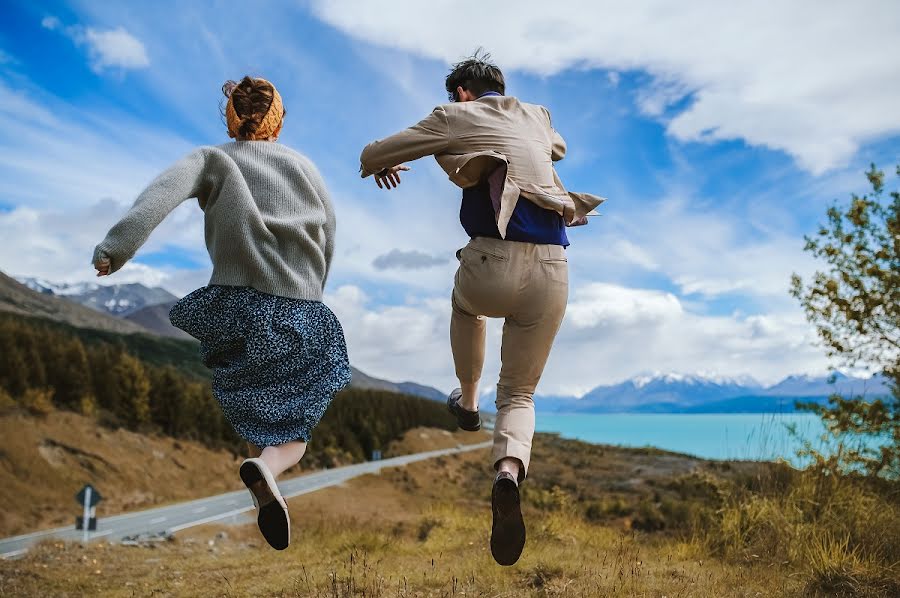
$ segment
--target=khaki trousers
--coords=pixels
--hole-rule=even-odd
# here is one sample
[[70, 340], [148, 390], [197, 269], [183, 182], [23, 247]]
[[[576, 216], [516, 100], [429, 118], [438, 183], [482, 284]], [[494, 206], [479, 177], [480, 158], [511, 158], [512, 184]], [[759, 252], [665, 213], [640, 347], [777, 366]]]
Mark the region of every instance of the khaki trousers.
[[485, 350], [485, 317], [504, 318], [501, 354], [501, 366], [496, 399], [497, 415], [492, 456], [494, 464], [507, 456], [521, 460], [520, 482], [525, 477], [529, 463], [535, 423], [533, 396], [565, 312], [568, 294], [568, 269], [564, 247], [556, 245], [542, 245], [478, 237], [457, 253], [461, 263], [456, 274], [452, 299], [451, 344], [457, 376], [461, 382], [474, 383], [481, 379]]

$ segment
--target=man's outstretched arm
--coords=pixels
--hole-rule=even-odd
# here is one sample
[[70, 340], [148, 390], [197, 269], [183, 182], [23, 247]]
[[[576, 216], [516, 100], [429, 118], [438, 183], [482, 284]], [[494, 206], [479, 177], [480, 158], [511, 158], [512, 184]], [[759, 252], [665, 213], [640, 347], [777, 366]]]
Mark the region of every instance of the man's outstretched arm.
[[549, 110], [542, 106], [544, 112], [546, 115], [551, 132], [551, 158], [554, 162], [562, 160], [566, 156], [567, 147], [566, 142], [559, 133], [552, 125], [552, 121]]
[[412, 127], [381, 140], [370, 143], [363, 150], [360, 157], [360, 173], [363, 178], [400, 164], [426, 156], [440, 153], [448, 147], [450, 134], [446, 115], [442, 107], [437, 107], [430, 115]]
[[552, 137], [553, 135], [552, 143], [551, 158], [554, 162], [562, 160], [566, 154], [567, 147], [565, 142], [561, 135], [554, 129], [552, 129]]

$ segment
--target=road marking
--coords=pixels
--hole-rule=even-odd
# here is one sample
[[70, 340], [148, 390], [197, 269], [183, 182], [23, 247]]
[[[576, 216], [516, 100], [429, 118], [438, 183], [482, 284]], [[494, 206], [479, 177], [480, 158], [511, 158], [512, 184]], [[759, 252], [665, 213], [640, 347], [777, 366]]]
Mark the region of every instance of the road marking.
[[60, 527], [62, 528], [57, 528], [28, 533], [3, 539], [4, 542], [13, 542], [48, 535], [54, 535], [74, 530], [74, 527]]
[[28, 551], [28, 548], [18, 550], [4, 553], [0, 554], [0, 557], [7, 559], [16, 558], [14, 557], [20, 556], [24, 554]]
[[193, 513], [201, 513], [207, 510], [207, 507], [205, 506], [200, 506], [202, 507], [198, 507], [192, 510]]
[[166, 520], [167, 518], [166, 516], [162, 516], [150, 520], [149, 524], [154, 524], [159, 523]]
[[226, 501], [225, 505], [232, 505], [236, 504], [237, 501], [233, 500]]
[[174, 533], [194, 526], [201, 525], [236, 515], [254, 509], [253, 505], [244, 507], [204, 518], [183, 524], [171, 527], [166, 530], [169, 533]]

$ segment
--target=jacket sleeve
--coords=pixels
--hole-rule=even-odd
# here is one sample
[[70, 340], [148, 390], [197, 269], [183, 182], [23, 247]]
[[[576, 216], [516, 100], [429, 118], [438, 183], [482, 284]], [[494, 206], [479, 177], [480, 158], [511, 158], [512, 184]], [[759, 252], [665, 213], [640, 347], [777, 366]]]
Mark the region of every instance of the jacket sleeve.
[[551, 133], [551, 158], [554, 162], [562, 160], [566, 156], [567, 147], [566, 143], [558, 131], [553, 128], [552, 121], [548, 108], [542, 107], [547, 117], [548, 123]]
[[211, 188], [206, 179], [206, 165], [209, 155], [208, 148], [201, 148], [187, 156], [156, 177], [138, 197], [134, 204], [120, 221], [112, 227], [102, 242], [95, 248], [92, 261], [95, 266], [103, 259], [110, 259], [110, 272], [116, 272], [132, 257], [148, 238], [150, 234], [172, 210], [189, 198], [199, 198], [203, 204]]
[[364, 178], [390, 167], [426, 156], [440, 153], [448, 147], [450, 138], [449, 123], [444, 109], [439, 106], [427, 117], [412, 127], [381, 140], [370, 143], [363, 150], [360, 157], [360, 174]]
[[565, 141], [559, 133], [554, 129], [552, 129], [552, 145], [551, 158], [554, 162], [562, 160], [566, 154], [567, 146]]

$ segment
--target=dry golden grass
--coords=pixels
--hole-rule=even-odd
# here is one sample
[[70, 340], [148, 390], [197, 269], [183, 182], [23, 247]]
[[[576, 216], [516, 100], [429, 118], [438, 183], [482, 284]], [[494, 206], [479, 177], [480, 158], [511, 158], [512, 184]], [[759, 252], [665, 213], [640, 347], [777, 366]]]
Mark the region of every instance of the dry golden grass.
[[[102, 544], [86, 547], [46, 543], [18, 561], [0, 563], [0, 595], [343, 596], [655, 596], [758, 596], [791, 595], [802, 585], [774, 563], [738, 563], [707, 558], [701, 544], [662, 534], [647, 534], [631, 530], [628, 517], [616, 516], [604, 525], [586, 519], [584, 505], [560, 487], [528, 506], [529, 543], [518, 565], [506, 569], [495, 565], [488, 551], [490, 474], [486, 451], [475, 452], [389, 470], [289, 501], [294, 522], [292, 547], [281, 554], [266, 547], [253, 525], [198, 528], [182, 531], [174, 541], [151, 549]], [[536, 451], [564, 482], [574, 472], [570, 459], [619, 463], [619, 469], [609, 471], [609, 485], [635, 488], [665, 476], [661, 469], [644, 479], [634, 473], [651, 456], [650, 452], [595, 448], [542, 436]], [[641, 505], [641, 491], [622, 491], [623, 501]], [[671, 464], [705, 466], [701, 461], [674, 457]], [[544, 491], [535, 482], [530, 492], [535, 496]]]
[[[632, 450], [591, 445], [538, 434], [529, 480], [523, 487], [529, 538], [522, 560], [510, 569], [496, 566], [489, 553], [491, 471], [486, 450], [430, 460], [291, 499], [293, 545], [285, 552], [270, 550], [253, 525], [207, 526], [183, 530], [172, 542], [146, 547], [94, 544], [87, 547], [47, 542], [16, 561], [0, 562], [0, 596], [190, 596], [449, 597], [608, 596], [687, 597], [860, 596], [892, 597], [900, 594], [900, 577], [896, 558], [900, 536], [897, 485], [804, 472], [773, 464], [715, 463], [650, 449]], [[483, 440], [487, 436], [419, 429], [411, 431], [389, 451], [399, 453]]]
[[742, 488], [726, 497], [716, 515], [699, 533], [704, 545], [713, 553], [735, 562], [763, 558], [771, 562], [781, 562], [805, 581], [805, 590], [811, 596], [878, 596], [888, 598], [900, 596], [900, 483], [837, 474], [833, 471], [811, 468], [804, 471], [785, 470], [773, 476], [764, 476], [757, 481], [758, 488], [753, 491]]
[[45, 545], [21, 561], [0, 565], [0, 591], [7, 595], [35, 596], [84, 595], [126, 596], [141, 595], [206, 596], [511, 596], [636, 596], [701, 597], [790, 595], [797, 586], [786, 573], [770, 565], [733, 566], [704, 558], [693, 545], [639, 536], [582, 522], [569, 516], [554, 515], [537, 523], [532, 516], [529, 546], [518, 565], [505, 569], [494, 564], [486, 548], [489, 521], [484, 509], [474, 513], [451, 505], [436, 505], [418, 513], [408, 526], [333, 515], [299, 525], [291, 549], [279, 554], [264, 546], [252, 529], [197, 532], [156, 549], [91, 545], [87, 550], [71, 546]]
[[[0, 536], [16, 535], [41, 529], [72, 524], [78, 511], [74, 495], [87, 482], [99, 489], [104, 498], [97, 510], [100, 517], [202, 497], [243, 488], [236, 473], [240, 459], [227, 451], [213, 451], [198, 443], [175, 440], [167, 437], [142, 435], [122, 429], [113, 431], [97, 425], [94, 419], [69, 412], [51, 410], [43, 417], [33, 417], [17, 412], [0, 416], [0, 487]], [[386, 456], [455, 446], [459, 444], [486, 440], [488, 436], [446, 432], [434, 429], [418, 428], [410, 431], [386, 450]], [[301, 468], [296, 468], [286, 475], [300, 474]]]

